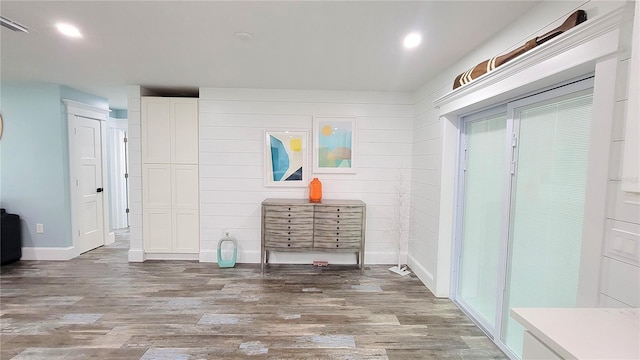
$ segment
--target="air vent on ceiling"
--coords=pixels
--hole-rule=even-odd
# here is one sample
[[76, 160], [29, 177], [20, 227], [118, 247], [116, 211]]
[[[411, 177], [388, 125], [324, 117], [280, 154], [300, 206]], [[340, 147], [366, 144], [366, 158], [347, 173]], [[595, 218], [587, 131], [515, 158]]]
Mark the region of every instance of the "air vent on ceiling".
[[17, 32], [21, 32], [28, 33], [28, 28], [16, 22], [4, 17], [0, 16], [0, 25], [13, 31]]

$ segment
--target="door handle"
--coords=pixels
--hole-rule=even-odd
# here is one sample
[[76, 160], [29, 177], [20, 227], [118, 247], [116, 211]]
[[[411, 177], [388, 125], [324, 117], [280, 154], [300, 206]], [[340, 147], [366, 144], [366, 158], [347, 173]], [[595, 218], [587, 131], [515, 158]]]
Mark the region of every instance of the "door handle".
[[97, 193], [99, 193], [103, 191], [103, 188], [97, 188], [96, 192], [97, 190]]

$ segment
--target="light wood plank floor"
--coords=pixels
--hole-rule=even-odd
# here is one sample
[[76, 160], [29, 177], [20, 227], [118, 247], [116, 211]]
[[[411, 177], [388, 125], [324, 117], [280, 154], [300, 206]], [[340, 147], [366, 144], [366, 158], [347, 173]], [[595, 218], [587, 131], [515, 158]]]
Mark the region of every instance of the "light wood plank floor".
[[505, 359], [504, 355], [449, 299], [436, 299], [415, 276], [403, 277], [387, 271], [388, 266], [367, 266], [363, 275], [352, 267], [330, 266], [326, 268], [298, 265], [272, 265], [263, 276], [257, 264], [241, 264], [231, 269], [219, 269], [216, 264], [181, 261], [150, 261], [143, 263], [127, 263], [128, 242], [121, 240], [112, 245], [98, 249], [67, 262], [25, 261], [1, 267], [0, 277], [0, 358], [20, 360], [61, 359], [165, 359], [169, 360], [210, 359]]

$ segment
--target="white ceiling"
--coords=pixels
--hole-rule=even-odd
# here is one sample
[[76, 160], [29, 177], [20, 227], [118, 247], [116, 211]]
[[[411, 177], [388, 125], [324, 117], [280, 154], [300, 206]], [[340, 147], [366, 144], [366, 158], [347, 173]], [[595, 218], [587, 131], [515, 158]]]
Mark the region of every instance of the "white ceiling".
[[[29, 27], [29, 34], [15, 33], [5, 28], [1, 29], [1, 81], [40, 81], [58, 83], [109, 99], [112, 108], [126, 108], [126, 86], [139, 84], [147, 87], [190, 89], [207, 87], [379, 91], [413, 91], [527, 11], [537, 1], [429, 1], [423, 2], [387, 1], [255, 1], [41, 1], [11, 1], [1, 0], [0, 14]], [[54, 24], [59, 21], [71, 22], [79, 27], [84, 35], [82, 39], [64, 38], [55, 31]], [[407, 50], [402, 47], [402, 39], [410, 30], [423, 33], [423, 43], [417, 49]], [[238, 32], [252, 33], [253, 40], [240, 40], [233, 36]]]

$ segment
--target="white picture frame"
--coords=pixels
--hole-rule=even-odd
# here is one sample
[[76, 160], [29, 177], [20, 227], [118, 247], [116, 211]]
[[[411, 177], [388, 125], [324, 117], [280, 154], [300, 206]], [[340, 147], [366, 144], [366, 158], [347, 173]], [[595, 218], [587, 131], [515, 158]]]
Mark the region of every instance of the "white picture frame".
[[307, 131], [264, 131], [264, 138], [265, 143], [264, 154], [264, 186], [269, 187], [304, 187], [308, 186], [309, 179], [308, 152], [309, 145]]
[[313, 118], [313, 173], [356, 173], [356, 143], [357, 125], [355, 116], [318, 116]]

